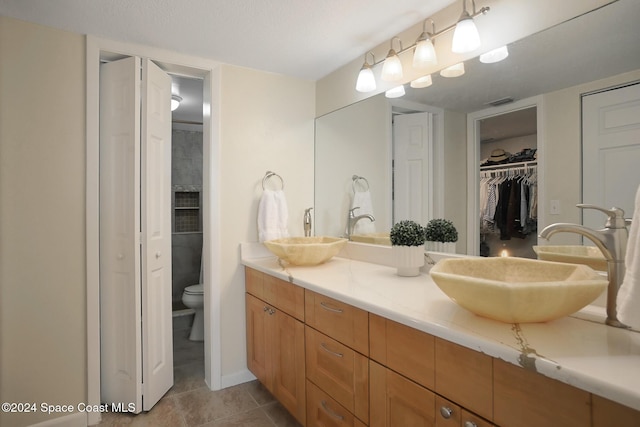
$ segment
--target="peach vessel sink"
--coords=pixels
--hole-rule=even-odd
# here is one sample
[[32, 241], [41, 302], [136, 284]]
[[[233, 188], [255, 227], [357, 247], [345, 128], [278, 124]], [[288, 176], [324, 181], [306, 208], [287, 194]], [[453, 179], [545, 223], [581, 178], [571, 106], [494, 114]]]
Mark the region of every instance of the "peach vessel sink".
[[566, 245], [559, 245], [557, 246], [532, 246], [537, 255], [538, 259], [543, 260], [587, 265], [596, 270], [603, 271], [607, 271], [607, 262], [602, 253], [596, 246]]
[[431, 277], [440, 289], [455, 302], [464, 308], [478, 315], [507, 323], [519, 323], [542, 322], [553, 320], [572, 314], [595, 300], [607, 286], [607, 280], [588, 266], [510, 257], [498, 257], [496, 258], [456, 258], [440, 260], [430, 271]]
[[277, 239], [264, 242], [264, 245], [273, 253], [280, 258], [294, 265], [307, 266], [320, 264], [327, 261], [337, 254], [346, 243], [348, 239], [334, 237], [314, 236], [309, 237], [296, 237]]

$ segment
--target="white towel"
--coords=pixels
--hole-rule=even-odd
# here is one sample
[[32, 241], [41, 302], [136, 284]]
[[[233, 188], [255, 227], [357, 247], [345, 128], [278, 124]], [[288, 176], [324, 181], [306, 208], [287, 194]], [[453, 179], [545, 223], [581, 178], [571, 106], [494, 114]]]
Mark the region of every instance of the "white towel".
[[636, 192], [635, 205], [635, 209], [629, 233], [629, 237], [625, 261], [626, 271], [622, 286], [619, 290], [617, 299], [618, 319], [623, 323], [636, 329], [640, 329], [640, 186]]
[[[371, 194], [369, 190], [364, 191], [356, 191], [353, 196], [352, 204], [351, 208], [360, 207], [352, 213], [356, 216], [367, 214], [373, 215]], [[353, 230], [353, 234], [360, 234], [373, 233], [376, 231], [374, 222], [370, 221], [367, 217], [357, 222]]]
[[285, 196], [283, 190], [271, 190], [265, 189], [260, 200], [258, 214], [258, 220], [259, 242], [276, 239], [289, 237], [288, 226], [288, 209]]

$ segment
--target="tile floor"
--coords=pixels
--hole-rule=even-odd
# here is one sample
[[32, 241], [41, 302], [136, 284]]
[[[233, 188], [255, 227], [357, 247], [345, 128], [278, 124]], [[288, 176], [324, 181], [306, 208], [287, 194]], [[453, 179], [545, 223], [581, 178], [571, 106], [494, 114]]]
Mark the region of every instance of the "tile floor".
[[112, 413], [104, 413], [99, 427], [141, 426], [160, 427], [301, 427], [291, 415], [286, 411], [260, 383], [254, 381], [218, 391], [209, 391], [204, 382], [204, 350], [202, 342], [188, 341], [190, 316], [174, 317], [174, 385], [160, 401], [148, 412], [135, 415]]

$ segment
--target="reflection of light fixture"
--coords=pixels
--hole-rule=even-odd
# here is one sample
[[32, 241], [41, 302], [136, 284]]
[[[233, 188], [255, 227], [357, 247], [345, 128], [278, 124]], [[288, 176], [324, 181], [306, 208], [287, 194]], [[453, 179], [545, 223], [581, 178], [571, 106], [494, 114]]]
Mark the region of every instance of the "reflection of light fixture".
[[464, 63], [460, 62], [444, 69], [440, 71], [440, 75], [448, 78], [457, 77], [463, 75], [465, 72]]
[[417, 39], [413, 57], [413, 67], [418, 68], [425, 68], [431, 65], [437, 65], [437, 58], [432, 39], [433, 34], [435, 31], [435, 24], [431, 19], [433, 33], [428, 33], [425, 28], [427, 20], [423, 21], [423, 31]]
[[496, 49], [490, 51], [483, 54], [479, 57], [480, 62], [485, 63], [493, 63], [501, 61], [508, 57], [509, 53], [507, 47], [508, 46], [503, 46]]
[[400, 49], [402, 52], [402, 45], [401, 40], [397, 37], [391, 38], [391, 47], [384, 61], [381, 76], [382, 80], [387, 81], [396, 81], [402, 79], [403, 75], [402, 64], [396, 52], [393, 48], [393, 40], [397, 39], [400, 45]]
[[172, 111], [176, 110], [179, 106], [183, 98], [178, 95], [173, 94], [171, 98], [171, 111]]
[[358, 75], [356, 86], [356, 90], [360, 92], [368, 92], [372, 91], [376, 89], [376, 84], [374, 75], [370, 65], [367, 61], [367, 55], [370, 53], [373, 59], [373, 63], [375, 63], [375, 58], [372, 52], [367, 52], [364, 63]]
[[421, 77], [412, 81], [411, 80], [410, 86], [413, 88], [424, 88], [432, 85], [432, 79], [430, 74]]
[[[455, 27], [452, 43], [452, 52], [457, 53], [465, 53], [473, 51], [480, 47], [480, 39], [478, 31], [473, 19], [466, 9], [466, 0], [463, 0], [463, 11]], [[474, 12], [475, 15], [475, 0], [472, 0]]]
[[509, 254], [507, 250], [505, 249], [503, 249], [500, 256], [503, 257], [509, 257]]
[[387, 98], [396, 98], [401, 97], [405, 95], [404, 85], [400, 85], [398, 86], [388, 90], [384, 93]]

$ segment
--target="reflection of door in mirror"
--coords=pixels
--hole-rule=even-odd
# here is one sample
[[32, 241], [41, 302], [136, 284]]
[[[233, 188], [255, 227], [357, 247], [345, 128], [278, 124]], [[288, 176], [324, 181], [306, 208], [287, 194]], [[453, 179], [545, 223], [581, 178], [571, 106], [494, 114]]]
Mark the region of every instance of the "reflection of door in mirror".
[[[618, 207], [625, 211], [625, 217], [629, 218], [633, 215], [635, 194], [640, 183], [640, 174], [637, 169], [640, 164], [640, 82], [587, 95], [582, 98], [583, 131], [582, 148], [583, 155], [582, 198], [583, 203], [597, 205], [605, 208]], [[583, 225], [595, 229], [602, 229], [607, 217], [597, 211], [585, 210], [583, 214]], [[589, 240], [585, 238], [585, 244], [592, 244]]]
[[537, 241], [537, 108], [533, 106], [486, 118], [480, 121], [480, 169], [479, 192], [480, 222], [480, 256], [513, 256], [531, 258], [536, 258], [533, 248]]

